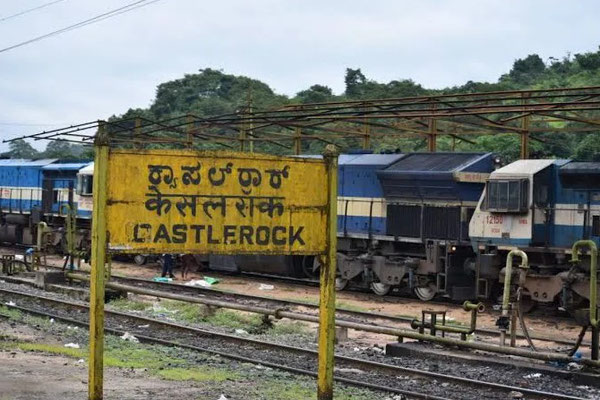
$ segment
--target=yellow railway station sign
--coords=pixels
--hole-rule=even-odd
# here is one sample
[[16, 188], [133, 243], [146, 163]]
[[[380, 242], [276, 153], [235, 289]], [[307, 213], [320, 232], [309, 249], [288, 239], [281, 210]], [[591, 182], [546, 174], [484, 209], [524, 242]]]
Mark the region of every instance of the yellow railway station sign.
[[337, 150], [330, 144], [325, 150], [322, 158], [281, 157], [251, 153], [184, 150], [129, 150], [110, 147], [102, 125], [95, 144], [94, 185], [90, 289], [90, 348], [88, 394], [90, 400], [101, 400], [103, 396], [104, 320], [105, 279], [110, 278], [105, 267], [110, 258], [108, 253], [167, 253], [317, 255], [321, 261], [320, 278], [319, 350], [317, 393], [318, 400], [333, 400], [333, 368], [334, 360], [337, 197]]
[[108, 162], [106, 216], [109, 237], [108, 250], [122, 253], [170, 253], [239, 254], [321, 254], [325, 252], [328, 205], [326, 164], [322, 159], [291, 157], [281, 157], [245, 153], [180, 150], [160, 150], [139, 151], [110, 149]]

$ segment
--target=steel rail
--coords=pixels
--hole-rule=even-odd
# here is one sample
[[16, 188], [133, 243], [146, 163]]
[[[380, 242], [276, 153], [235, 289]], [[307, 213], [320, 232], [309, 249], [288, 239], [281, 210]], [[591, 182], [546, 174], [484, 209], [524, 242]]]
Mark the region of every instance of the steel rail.
[[[544, 398], [570, 399], [579, 400], [579, 397], [496, 383], [472, 379], [412, 368], [399, 366], [344, 356], [336, 355], [336, 361], [341, 361], [370, 370], [376, 369], [382, 371], [446, 380], [477, 387], [485, 387], [505, 391], [518, 391], [522, 393]], [[183, 325], [116, 311], [106, 310], [106, 315], [113, 315], [138, 321], [189, 332], [238, 343], [250, 343], [261, 347], [270, 348], [315, 356], [319, 353], [313, 350], [227, 334]], [[229, 358], [277, 368], [281, 367], [278, 365], [233, 354], [224, 353], [213, 350], [141, 335], [135, 335], [139, 339], [179, 347], [183, 347], [220, 355]], [[51, 298], [46, 296], [17, 292], [7, 289], [0, 289], [1, 292], [16, 296], [38, 299], [43, 301], [81, 309], [88, 309], [90, 305]], [[393, 388], [380, 386], [354, 380], [345, 382], [343, 378], [337, 376], [336, 380], [346, 383], [354, 382], [356, 386], [370, 387], [379, 390], [433, 399], [440, 398], [435, 396]], [[87, 323], [78, 320], [15, 305], [4, 305], [7, 307], [46, 316], [82, 326], [87, 326]], [[122, 335], [125, 331], [104, 327], [108, 332]], [[316, 376], [316, 373], [281, 365], [292, 372], [297, 371], [303, 371], [310, 372], [311, 376]]]
[[[230, 297], [252, 301], [261, 301], [275, 303], [284, 306], [304, 307], [313, 309], [318, 311], [318, 305], [300, 301], [288, 300], [274, 298], [233, 292], [228, 292], [212, 288], [193, 286], [170, 282], [160, 283], [142, 278], [117, 276], [111, 276], [111, 280], [119, 280], [123, 282], [130, 282], [136, 285], [151, 285], [159, 289], [173, 286], [179, 291], [183, 290], [221, 297]], [[398, 316], [382, 313], [375, 313], [367, 311], [353, 310], [342, 307], [336, 307], [336, 312], [351, 317], [385, 320], [394, 322], [411, 324], [415, 317]], [[540, 335], [530, 335], [531, 339], [548, 342], [573, 346], [574, 342], [570, 340]], [[478, 328], [473, 333], [496, 337], [500, 336], [500, 332], [494, 329]], [[430, 302], [423, 304], [434, 304], [447, 307], [447, 303]], [[525, 339], [525, 337], [521, 332], [516, 335], [520, 339]], [[584, 345], [589, 345], [589, 342], [584, 342]]]
[[[383, 334], [401, 338], [407, 338], [461, 348], [471, 349], [546, 361], [574, 362], [600, 369], [600, 360], [574, 359], [568, 355], [546, 352], [537, 352], [511, 347], [504, 347], [478, 342], [470, 342], [448, 338], [428, 335], [393, 327], [372, 325], [342, 320], [337, 320], [336, 326], [362, 331]], [[310, 315], [265, 307], [239, 304], [224, 301], [193, 297], [114, 283], [106, 282], [105, 287], [117, 290], [192, 303], [196, 303], [223, 308], [255, 313], [276, 317], [315, 323], [319, 322], [319, 316]], [[67, 277], [79, 280], [89, 281], [89, 277], [68, 272]]]
[[[194, 294], [199, 294], [250, 301], [267, 302], [280, 305], [282, 307], [303, 307], [318, 311], [318, 305], [300, 301], [279, 299], [265, 296], [261, 296], [232, 292], [228, 292], [213, 288], [193, 286], [170, 282], [157, 282], [143, 278], [119, 276], [113, 275], [109, 278], [113, 281], [127, 282], [136, 286], [146, 286], [150, 285], [159, 290], [168, 289], [166, 290], [174, 289], [179, 292], [184, 291]], [[356, 310], [340, 307], [336, 307], [336, 312], [349, 317], [364, 318], [372, 320], [386, 320], [403, 324], [411, 324], [415, 317], [398, 316], [389, 314]], [[530, 339], [565, 345], [573, 346], [574, 342], [570, 340], [547, 336], [530, 334]], [[495, 329], [483, 328], [477, 328], [474, 333], [486, 336], [499, 337], [501, 333]], [[285, 278], [284, 281], [292, 280], [296, 283], [305, 285], [305, 281]], [[428, 302], [424, 304], [434, 304], [447, 307], [447, 303]], [[524, 333], [519, 332], [516, 337], [520, 339], [525, 339]], [[62, 269], [62, 267], [46, 265], [45, 268]], [[279, 277], [266, 276], [269, 279], [279, 279]], [[89, 274], [88, 272], [79, 270], [77, 273]], [[589, 346], [589, 342], [585, 341], [582, 345]]]

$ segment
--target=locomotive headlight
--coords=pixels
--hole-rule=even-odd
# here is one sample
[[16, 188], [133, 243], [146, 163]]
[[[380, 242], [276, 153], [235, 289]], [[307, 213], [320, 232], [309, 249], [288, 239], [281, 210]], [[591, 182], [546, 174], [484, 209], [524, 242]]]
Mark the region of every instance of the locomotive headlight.
[[456, 246], [452, 246], [451, 249], [452, 252], [455, 252], [457, 250]]

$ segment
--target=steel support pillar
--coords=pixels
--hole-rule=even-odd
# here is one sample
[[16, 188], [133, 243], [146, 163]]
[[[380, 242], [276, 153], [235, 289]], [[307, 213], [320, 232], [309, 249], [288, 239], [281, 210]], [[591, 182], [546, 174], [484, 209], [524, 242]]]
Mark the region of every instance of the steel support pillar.
[[90, 278], [90, 321], [89, 340], [90, 344], [88, 394], [90, 400], [101, 400], [103, 396], [103, 363], [104, 341], [104, 305], [105, 269], [107, 238], [105, 215], [105, 210], [107, 199], [107, 174], [109, 154], [109, 148], [105, 140], [104, 126], [100, 125], [95, 145], [95, 156], [93, 190], [94, 194], [92, 228], [92, 241], [91, 258], [92, 262]]
[[322, 266], [320, 270], [320, 295], [319, 318], [318, 363], [318, 381], [317, 396], [318, 400], [333, 400], [333, 392], [334, 355], [335, 345], [335, 289], [336, 267], [337, 227], [337, 188], [338, 152], [334, 145], [328, 145], [323, 153], [326, 164], [328, 188], [328, 200], [327, 249], [325, 254], [322, 258]]

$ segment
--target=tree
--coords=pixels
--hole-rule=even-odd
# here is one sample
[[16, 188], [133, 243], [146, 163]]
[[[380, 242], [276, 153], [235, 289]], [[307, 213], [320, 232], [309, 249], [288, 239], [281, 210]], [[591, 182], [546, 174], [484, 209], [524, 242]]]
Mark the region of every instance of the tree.
[[[397, 79], [386, 82], [379, 82], [367, 78], [360, 68], [347, 68], [344, 75], [345, 93], [338, 97], [325, 85], [315, 84], [304, 90], [299, 91], [291, 100], [286, 96], [275, 93], [266, 83], [244, 76], [227, 74], [220, 70], [205, 68], [193, 74], [186, 74], [182, 78], [162, 83], [158, 86], [155, 99], [149, 108], [129, 110], [124, 115], [111, 117], [108, 121], [115, 122], [124, 117], [129, 121], [120, 121], [121, 127], [110, 126], [109, 129], [127, 130], [135, 128], [135, 116], [154, 121], [166, 120], [173, 117], [183, 117], [190, 113], [199, 117], [204, 117], [241, 112], [251, 106], [254, 111], [279, 108], [291, 102], [308, 103], [355, 99], [360, 100], [433, 95], [564, 87], [600, 86], [600, 51], [560, 57], [549, 57], [547, 63], [536, 53], [514, 61], [512, 68], [495, 82], [481, 82], [469, 81], [462, 85], [439, 89], [427, 89], [409, 79]], [[591, 150], [596, 145], [593, 138], [550, 132], [555, 128], [578, 128], [582, 125], [576, 121], [548, 122], [548, 132], [538, 131], [533, 136], [539, 140], [530, 141], [530, 153], [532, 157], [546, 157], [594, 159], [596, 152]], [[491, 135], [474, 138], [469, 136], [473, 143], [441, 137], [438, 144], [440, 150], [456, 149], [462, 151], [490, 151], [501, 154], [508, 160], [518, 159], [520, 143], [517, 135]], [[399, 147], [404, 151], [427, 149], [423, 139], [374, 136], [371, 138], [373, 150], [394, 150]], [[278, 154], [291, 152], [287, 144], [261, 141], [254, 142], [254, 151]], [[357, 139], [332, 140], [344, 150], [360, 147], [360, 143]], [[322, 149], [322, 143], [311, 140], [310, 146], [303, 142], [306, 152], [319, 153]], [[197, 143], [198, 148], [224, 148], [208, 140]], [[154, 135], [172, 136], [177, 134], [171, 128], [163, 131], [153, 131]], [[227, 131], [220, 128], [207, 128], [207, 134], [220, 135]], [[269, 127], [271, 132], [290, 133], [286, 129], [274, 125]], [[339, 122], [334, 128], [349, 130], [348, 122]], [[303, 134], [324, 133], [316, 129], [305, 128]], [[171, 124], [181, 124], [184, 118], [171, 120]], [[155, 144], [160, 147], [169, 147], [163, 144]], [[598, 119], [598, 112], [591, 117]], [[545, 126], [538, 122], [539, 127]]]
[[357, 97], [363, 94], [362, 88], [367, 82], [365, 75], [361, 71], [361, 69], [356, 69], [346, 68], [345, 83], [346, 88], [345, 93], [348, 97]]
[[600, 134], [595, 133], [587, 135], [583, 140], [582, 139], [576, 147], [574, 153], [574, 158], [580, 161], [600, 161]]
[[45, 158], [71, 159], [78, 158], [76, 146], [72, 146], [69, 142], [58, 140], [53, 140], [48, 143], [46, 149], [43, 154]]
[[597, 70], [600, 66], [600, 51], [593, 53], [575, 54], [574, 58], [581, 68], [587, 70]]
[[9, 146], [9, 150], [8, 154], [10, 158], [20, 158], [29, 159], [38, 158], [39, 154], [29, 143], [22, 139], [20, 139], [10, 142]]
[[539, 55], [535, 54], [532, 54], [523, 59], [517, 59], [514, 63], [512, 68], [508, 75], [513, 80], [521, 84], [528, 84], [541, 75], [546, 69], [546, 65]]
[[332, 91], [329, 87], [322, 85], [317, 84], [313, 85], [308, 89], [298, 92], [296, 96], [299, 102], [304, 103], [314, 103], [332, 101], [334, 96]]

